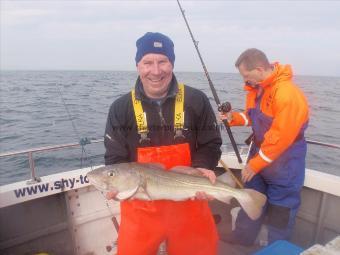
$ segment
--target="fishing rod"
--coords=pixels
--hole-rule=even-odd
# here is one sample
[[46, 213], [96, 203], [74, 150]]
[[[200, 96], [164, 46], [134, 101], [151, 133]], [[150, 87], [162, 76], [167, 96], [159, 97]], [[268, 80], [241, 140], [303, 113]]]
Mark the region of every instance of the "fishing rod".
[[[218, 111], [223, 112], [228, 112], [232, 109], [230, 103], [225, 103], [221, 104], [215, 88], [209, 74], [205, 64], [199, 50], [198, 45], [198, 41], [195, 40], [192, 32], [189, 25], [184, 12], [180, 3], [179, 0], [177, 0], [178, 5], [183, 17], [195, 47], [201, 63], [208, 81], [211, 90], [215, 101], [218, 107]], [[223, 119], [223, 123], [226, 129], [231, 142], [233, 148], [237, 157], [239, 163], [241, 164], [242, 160], [238, 149], [235, 140], [231, 131], [230, 126], [227, 119]]]
[[307, 138], [306, 142], [309, 144], [319, 145], [322, 146], [327, 147], [340, 149], [340, 145], [327, 143], [314, 140], [308, 140]]

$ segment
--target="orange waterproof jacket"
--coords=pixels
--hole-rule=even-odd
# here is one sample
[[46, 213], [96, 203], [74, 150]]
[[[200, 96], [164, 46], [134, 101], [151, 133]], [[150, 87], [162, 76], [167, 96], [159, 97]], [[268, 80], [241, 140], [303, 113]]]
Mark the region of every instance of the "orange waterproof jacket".
[[[307, 101], [301, 90], [293, 83], [292, 78], [293, 74], [290, 65], [281, 65], [275, 62], [272, 74], [266, 79], [259, 84], [264, 90], [260, 106], [261, 112], [267, 116], [272, 117], [273, 121], [269, 130], [265, 133], [263, 142], [261, 144], [259, 153], [252, 158], [249, 162], [250, 167], [256, 172], [260, 171], [274, 160], [278, 158], [295, 140], [304, 124], [308, 121], [309, 113]], [[246, 110], [243, 112], [233, 112], [232, 117], [231, 126], [252, 126], [251, 120], [247, 114], [248, 110], [255, 107], [255, 101], [257, 94], [257, 89], [245, 85], [245, 90], [248, 91], [246, 98]]]

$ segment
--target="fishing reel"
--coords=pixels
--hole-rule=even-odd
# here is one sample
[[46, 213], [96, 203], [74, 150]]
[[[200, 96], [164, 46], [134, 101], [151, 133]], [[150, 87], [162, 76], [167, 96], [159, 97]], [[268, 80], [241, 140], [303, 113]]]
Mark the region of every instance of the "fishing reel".
[[226, 113], [230, 112], [232, 108], [230, 103], [229, 102], [225, 102], [223, 103], [218, 107], [218, 111], [222, 113]]

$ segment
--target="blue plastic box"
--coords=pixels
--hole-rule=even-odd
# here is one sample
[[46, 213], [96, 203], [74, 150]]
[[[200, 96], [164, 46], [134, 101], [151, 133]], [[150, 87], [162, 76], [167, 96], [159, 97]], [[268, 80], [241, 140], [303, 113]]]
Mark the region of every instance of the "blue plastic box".
[[280, 240], [276, 241], [270, 245], [255, 253], [253, 254], [256, 255], [299, 255], [303, 250], [301, 247], [297, 246], [296, 245], [284, 240]]

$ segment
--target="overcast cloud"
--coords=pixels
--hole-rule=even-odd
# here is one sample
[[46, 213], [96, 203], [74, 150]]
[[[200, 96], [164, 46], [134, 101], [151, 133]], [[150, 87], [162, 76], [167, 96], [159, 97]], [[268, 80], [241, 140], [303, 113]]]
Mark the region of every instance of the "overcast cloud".
[[[203, 71], [178, 6], [177, 1], [172, 1], [1, 1], [1, 13], [0, 62], [2, 70], [14, 69], [39, 70], [135, 70], [134, 56], [136, 39], [149, 31], [165, 33], [174, 40], [176, 54], [175, 71]], [[256, 47], [263, 50], [271, 61], [278, 61], [292, 64], [296, 74], [340, 76], [340, 2], [333, 1], [181, 1], [195, 38], [199, 41], [199, 48], [210, 72], [235, 72], [234, 61], [245, 48]]]

